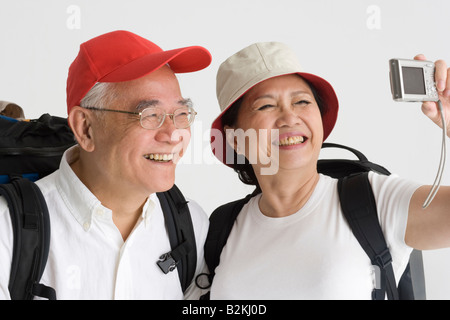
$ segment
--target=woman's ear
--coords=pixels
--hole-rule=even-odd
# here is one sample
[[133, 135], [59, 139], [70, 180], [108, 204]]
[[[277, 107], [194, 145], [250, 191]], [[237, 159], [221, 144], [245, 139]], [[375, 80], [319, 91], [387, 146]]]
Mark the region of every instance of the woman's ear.
[[234, 149], [237, 154], [243, 154], [241, 151], [237, 142], [237, 138], [235, 134], [235, 129], [231, 127], [226, 125], [224, 127], [226, 142]]
[[69, 125], [73, 132], [77, 141], [81, 148], [88, 152], [91, 152], [95, 149], [94, 136], [92, 128], [93, 121], [95, 120], [90, 111], [86, 109], [79, 106], [74, 106], [70, 111], [68, 118]]

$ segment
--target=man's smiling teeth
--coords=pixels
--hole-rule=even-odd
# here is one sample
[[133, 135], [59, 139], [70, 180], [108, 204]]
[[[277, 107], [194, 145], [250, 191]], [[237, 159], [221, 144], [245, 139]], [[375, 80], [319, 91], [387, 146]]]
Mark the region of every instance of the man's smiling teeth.
[[289, 137], [279, 140], [278, 145], [281, 146], [287, 146], [292, 145], [299, 144], [304, 142], [304, 137], [302, 136], [292, 136], [290, 137]]
[[155, 154], [151, 153], [153, 154], [148, 154], [144, 155], [144, 159], [145, 158], [149, 160], [167, 162], [173, 160], [173, 154]]

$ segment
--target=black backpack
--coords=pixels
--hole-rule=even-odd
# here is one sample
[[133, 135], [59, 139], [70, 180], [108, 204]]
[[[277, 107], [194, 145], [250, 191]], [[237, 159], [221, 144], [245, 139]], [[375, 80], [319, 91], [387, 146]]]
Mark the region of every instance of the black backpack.
[[[332, 143], [324, 143], [322, 148], [339, 148], [348, 150], [357, 156], [358, 160], [334, 159], [322, 159], [318, 161], [318, 171], [322, 173], [338, 179], [338, 191], [343, 212], [354, 234], [369, 257], [373, 265], [378, 267], [379, 274], [376, 287], [372, 293], [372, 299], [377, 300], [385, 300], [385, 293], [388, 298], [393, 300], [400, 299], [406, 300], [417, 299], [426, 299], [422, 255], [421, 251], [413, 250], [410, 261], [401, 278], [397, 288], [392, 266], [392, 258], [388, 249], [378, 220], [376, 204], [368, 177], [368, 171], [374, 171], [380, 174], [389, 175], [389, 171], [382, 166], [372, 163], [360, 152], [352, 148]], [[221, 206], [214, 211], [210, 217], [210, 225], [205, 247], [205, 259], [209, 269], [209, 284], [213, 282], [214, 272], [220, 261], [220, 255], [234, 224], [235, 219], [245, 204], [261, 191], [257, 189], [244, 198]], [[202, 298], [208, 300], [208, 294]]]
[[45, 114], [38, 119], [34, 120], [20, 121], [0, 115], [0, 183], [5, 183], [9, 182], [11, 176], [22, 176], [34, 181], [47, 175], [54, 171], [58, 168], [61, 157], [64, 151], [75, 144], [75, 139], [66, 119]]
[[[39, 283], [47, 261], [50, 242], [50, 222], [47, 206], [40, 190], [33, 181], [46, 176], [58, 168], [62, 155], [67, 148], [75, 144], [74, 136], [65, 119], [45, 114], [36, 120], [20, 121], [0, 115], [0, 195], [6, 198], [9, 208], [12, 224], [14, 244], [9, 286], [10, 295], [13, 300], [21, 300], [32, 299], [36, 296], [53, 300], [57, 298], [55, 290]], [[155, 261], [164, 273], [178, 270], [182, 290], [185, 291], [192, 281], [196, 268], [197, 256], [194, 231], [187, 202], [178, 188], [174, 185], [168, 192], [157, 193], [164, 215], [172, 251], [164, 254], [160, 257], [155, 257]]]

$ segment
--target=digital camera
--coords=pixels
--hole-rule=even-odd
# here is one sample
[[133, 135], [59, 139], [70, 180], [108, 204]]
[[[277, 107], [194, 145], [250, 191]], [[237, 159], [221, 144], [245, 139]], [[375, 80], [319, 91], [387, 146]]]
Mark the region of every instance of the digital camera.
[[390, 78], [391, 88], [393, 99], [396, 101], [417, 102], [428, 101], [438, 101], [439, 99], [434, 79], [435, 67], [434, 63], [430, 61], [411, 60], [403, 59], [389, 59]]

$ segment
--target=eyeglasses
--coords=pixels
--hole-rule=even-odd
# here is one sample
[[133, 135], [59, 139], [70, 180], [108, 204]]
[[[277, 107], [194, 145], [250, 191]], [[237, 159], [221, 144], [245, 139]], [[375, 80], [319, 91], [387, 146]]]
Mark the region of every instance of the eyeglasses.
[[175, 110], [172, 114], [166, 113], [163, 109], [156, 107], [151, 107], [147, 108], [140, 112], [134, 112], [122, 110], [108, 109], [93, 107], [83, 107], [86, 109], [97, 111], [102, 111], [122, 113], [127, 114], [136, 115], [140, 117], [140, 122], [141, 126], [145, 129], [157, 129], [161, 127], [165, 120], [166, 116], [169, 116], [173, 122], [175, 127], [179, 129], [183, 129], [187, 128], [193, 124], [197, 112], [191, 107], [183, 107]]

